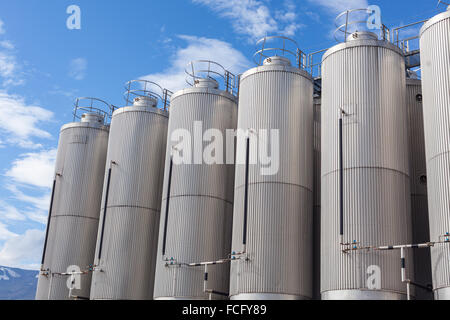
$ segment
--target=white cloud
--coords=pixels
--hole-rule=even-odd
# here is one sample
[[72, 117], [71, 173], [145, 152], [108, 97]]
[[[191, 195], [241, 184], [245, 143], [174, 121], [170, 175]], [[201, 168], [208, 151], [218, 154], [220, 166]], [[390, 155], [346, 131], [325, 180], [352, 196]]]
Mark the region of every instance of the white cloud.
[[4, 41], [0, 41], [0, 46], [4, 48], [5, 49], [9, 50], [13, 50], [15, 47], [13, 43], [11, 41], [7, 40], [2, 40]]
[[6, 226], [0, 222], [0, 241], [10, 240], [10, 239], [15, 237], [18, 235], [8, 230]]
[[314, 4], [319, 5], [323, 7], [333, 14], [338, 14], [347, 10], [352, 9], [363, 9], [368, 7], [369, 5], [367, 0], [307, 0], [310, 2]]
[[0, 201], [0, 220], [7, 221], [13, 220], [14, 221], [23, 221], [27, 218], [14, 207], [1, 200]]
[[77, 58], [72, 60], [71, 60], [69, 68], [69, 76], [74, 79], [77, 80], [82, 80], [85, 78], [88, 64], [87, 60], [83, 58]]
[[4, 23], [0, 18], [0, 34], [5, 34], [6, 30], [5, 32], [4, 26]]
[[176, 91], [187, 87], [186, 80], [185, 68], [190, 61], [197, 60], [211, 60], [220, 64], [226, 69], [235, 74], [239, 74], [249, 68], [251, 64], [249, 60], [239, 51], [230, 44], [221, 40], [184, 35], [179, 37], [187, 42], [188, 46], [180, 49], [171, 57], [170, 67], [160, 73], [151, 74], [141, 78], [155, 82], [163, 87], [173, 91]]
[[[43, 244], [45, 236], [45, 232], [40, 230], [28, 230], [22, 235], [11, 235], [0, 250], [0, 265], [11, 267], [30, 269], [38, 269], [39, 265], [35, 262], [40, 260], [42, 254]], [[1, 224], [0, 229], [1, 231]]]
[[4, 78], [11, 78], [14, 76], [15, 72], [17, 69], [17, 64], [15, 56], [12, 55], [5, 52], [0, 52], [0, 76]]
[[0, 136], [7, 142], [11, 144], [15, 144], [21, 147], [27, 148], [40, 147], [40, 145], [36, 145], [30, 138], [51, 138], [51, 134], [46, 131], [39, 128], [39, 125], [43, 122], [47, 122], [51, 120], [53, 116], [53, 112], [40, 107], [26, 104], [23, 98], [15, 95], [11, 95], [4, 92], [0, 92], [0, 114], [2, 115], [0, 118]]
[[47, 188], [51, 188], [53, 179], [56, 154], [56, 148], [51, 150], [46, 150], [36, 153], [30, 153], [22, 155], [21, 157], [13, 162], [11, 169], [6, 172], [6, 176], [10, 178], [15, 182], [24, 184], [35, 187]]
[[297, 17], [295, 13], [296, 9], [294, 3], [290, 0], [285, 1], [285, 9], [279, 11], [274, 15], [263, 1], [255, 0], [192, 0], [194, 3], [204, 5], [216, 12], [222, 17], [230, 19], [235, 32], [249, 36], [251, 41], [272, 34], [279, 34], [287, 36], [292, 36], [302, 26], [295, 21]]

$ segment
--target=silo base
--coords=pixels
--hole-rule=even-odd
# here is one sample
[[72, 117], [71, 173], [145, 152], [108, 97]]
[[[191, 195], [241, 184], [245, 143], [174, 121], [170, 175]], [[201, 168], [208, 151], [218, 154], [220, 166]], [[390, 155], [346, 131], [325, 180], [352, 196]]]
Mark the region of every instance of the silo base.
[[245, 300], [249, 301], [258, 300], [306, 300], [311, 300], [311, 298], [295, 295], [282, 294], [262, 293], [245, 293], [236, 295], [230, 297], [230, 300]]
[[450, 300], [450, 287], [445, 287], [447, 288], [442, 288], [437, 290], [436, 289], [434, 294], [435, 296], [435, 300]]
[[407, 300], [406, 294], [402, 294], [393, 292], [373, 290], [336, 290], [332, 291], [329, 291], [322, 293], [322, 300]]

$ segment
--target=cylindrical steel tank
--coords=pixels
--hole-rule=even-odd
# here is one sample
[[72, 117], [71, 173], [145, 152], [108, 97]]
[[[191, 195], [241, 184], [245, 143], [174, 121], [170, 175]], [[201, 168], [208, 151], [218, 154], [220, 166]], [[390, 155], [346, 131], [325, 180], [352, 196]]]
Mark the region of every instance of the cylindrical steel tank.
[[[449, 59], [450, 53], [450, 9], [430, 19], [422, 28], [420, 42], [422, 74], [425, 137], [428, 180], [428, 194], [430, 229], [431, 241], [440, 241], [445, 240], [442, 236], [450, 232], [450, 107], [450, 63]], [[450, 244], [441, 244], [431, 248], [433, 280], [433, 284], [436, 299], [450, 300]]]
[[[401, 274], [400, 251], [355, 250], [348, 253], [342, 252], [346, 248], [410, 244], [412, 240], [408, 134], [406, 101], [405, 64], [403, 55], [399, 48], [386, 41], [380, 41], [375, 34], [368, 32], [358, 32], [349, 36], [347, 42], [336, 45], [325, 53], [322, 60], [322, 121], [321, 228], [321, 285], [322, 299], [406, 299], [406, 283], [402, 283]], [[414, 271], [412, 252], [407, 251], [407, 278], [411, 280]], [[339, 119], [342, 118], [342, 162], [340, 156]], [[343, 204], [343, 219], [340, 219], [340, 204]], [[343, 189], [339, 188], [342, 173]], [[341, 220], [343, 228], [343, 235], [341, 238]]]
[[[229, 293], [229, 263], [208, 266], [207, 286], [204, 281], [205, 266], [186, 266], [190, 264], [215, 261], [229, 257], [231, 250], [231, 237], [233, 202], [234, 164], [227, 164], [224, 159], [216, 158], [217, 162], [209, 162], [203, 155], [203, 149], [207, 155], [212, 139], [217, 143], [215, 153], [225, 155], [224, 145], [227, 130], [235, 130], [237, 119], [237, 102], [235, 96], [225, 91], [220, 90], [217, 81], [210, 79], [196, 79], [194, 87], [176, 92], [171, 99], [170, 114], [161, 218], [159, 237], [154, 298], [162, 300], [208, 300], [210, 291], [218, 292], [211, 294], [211, 299], [221, 299]], [[175, 160], [175, 153], [180, 157], [185, 157], [183, 161]], [[208, 132], [213, 134], [215, 138], [208, 137]], [[219, 142], [223, 137], [223, 145]]]
[[55, 179], [45, 248], [42, 268], [39, 278], [36, 300], [60, 300], [69, 299], [69, 287], [70, 276], [61, 274], [74, 271], [86, 272], [86, 274], [74, 276], [76, 281], [72, 295], [83, 298], [89, 298], [91, 282], [90, 268], [93, 264], [100, 209], [108, 140], [109, 127], [104, 124], [104, 116], [96, 113], [87, 113], [82, 116], [81, 121], [68, 124], [62, 127], [60, 137], [56, 162]]
[[313, 107], [314, 113], [314, 174], [313, 195], [314, 199], [313, 204], [313, 223], [314, 235], [313, 242], [314, 240], [313, 253], [313, 273], [314, 277], [313, 284], [314, 300], [321, 300], [320, 289], [320, 231], [321, 227], [320, 216], [321, 212], [320, 193], [321, 167], [321, 115], [320, 111], [321, 107], [321, 97], [319, 96], [314, 98], [314, 103]]
[[[422, 243], [426, 243], [430, 241], [428, 209], [427, 192], [427, 178], [424, 135], [424, 130], [422, 98], [422, 90], [421, 79], [406, 78], [406, 97], [408, 112], [409, 144], [410, 148], [411, 206], [412, 215], [413, 237], [413, 243], [417, 244]], [[425, 286], [432, 285], [430, 248], [425, 249], [416, 249], [414, 253], [414, 281], [419, 284]], [[432, 294], [422, 288], [416, 288], [416, 299], [421, 300], [433, 300]]]
[[158, 100], [150, 96], [135, 97], [133, 105], [116, 110], [113, 114], [111, 125], [100, 222], [98, 230], [97, 245], [95, 257], [95, 269], [92, 282], [91, 300], [151, 300], [153, 295], [162, 190], [168, 123], [168, 111], [158, 108]]
[[[238, 130], [249, 131], [249, 142], [239, 138], [237, 144], [237, 159], [249, 159], [249, 165], [238, 163], [236, 167], [235, 197], [233, 223], [233, 252], [240, 253], [231, 265], [230, 295], [233, 300], [287, 299], [291, 300], [312, 299], [313, 295], [313, 103], [313, 87], [312, 78], [305, 70], [292, 66], [290, 60], [284, 57], [273, 57], [265, 59], [263, 65], [245, 72], [241, 77], [239, 105]], [[261, 158], [261, 150], [270, 150], [266, 156], [271, 156], [271, 164]], [[269, 172], [264, 173], [266, 168], [271, 168]]]

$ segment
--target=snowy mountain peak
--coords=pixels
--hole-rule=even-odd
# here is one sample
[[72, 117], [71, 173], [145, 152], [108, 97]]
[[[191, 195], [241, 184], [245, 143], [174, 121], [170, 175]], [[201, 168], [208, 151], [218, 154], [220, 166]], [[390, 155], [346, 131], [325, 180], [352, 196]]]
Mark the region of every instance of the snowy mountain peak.
[[12, 278], [18, 278], [22, 277], [16, 272], [9, 268], [4, 267], [0, 267], [0, 281], [4, 280], [5, 281], [9, 280]]

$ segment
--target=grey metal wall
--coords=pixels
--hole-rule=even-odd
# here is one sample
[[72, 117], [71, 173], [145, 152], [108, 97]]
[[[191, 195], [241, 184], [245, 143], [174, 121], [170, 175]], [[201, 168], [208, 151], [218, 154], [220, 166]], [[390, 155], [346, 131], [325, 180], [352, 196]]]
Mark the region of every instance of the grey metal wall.
[[[180, 263], [197, 263], [227, 258], [231, 251], [231, 237], [233, 202], [234, 165], [220, 164], [181, 164], [173, 166], [166, 244], [166, 259], [174, 258]], [[163, 241], [171, 149], [176, 143], [171, 141], [171, 134], [178, 129], [185, 129], [194, 137], [194, 121], [202, 121], [203, 130], [218, 129], [225, 138], [227, 129], [236, 129], [237, 105], [235, 97], [225, 92], [210, 88], [192, 88], [177, 92], [172, 96], [170, 114], [163, 195], [154, 295], [155, 299], [208, 299], [203, 289], [204, 267], [167, 267], [162, 255], [162, 245]], [[208, 289], [228, 293], [229, 281], [229, 264], [209, 266]], [[220, 299], [220, 296], [213, 295], [212, 299]], [[204, 148], [210, 143], [203, 143]]]
[[[362, 246], [378, 246], [408, 244], [412, 242], [407, 115], [406, 104], [405, 63], [400, 50], [395, 46], [375, 39], [352, 40], [335, 46], [325, 53], [322, 64], [322, 114], [321, 245], [321, 290], [323, 299], [405, 299], [406, 284], [401, 283], [400, 252], [394, 251], [385, 252], [357, 251], [347, 254], [343, 253], [340, 243], [339, 194], [340, 169], [339, 152], [339, 129], [340, 107], [349, 115], [344, 117], [343, 128], [344, 175], [344, 244], [356, 240]], [[373, 269], [375, 265], [381, 269], [381, 290], [368, 290], [368, 280], [372, 280]], [[412, 278], [413, 270], [412, 253], [408, 252], [408, 277]]]
[[[261, 129], [279, 129], [280, 169], [275, 175], [263, 176], [261, 170], [264, 166], [259, 162], [249, 166], [247, 249], [248, 261], [240, 259], [232, 262], [230, 291], [231, 299], [311, 299], [313, 294], [313, 252], [313, 90], [312, 79], [305, 71], [286, 65], [265, 65], [248, 71], [241, 76], [238, 128], [242, 130], [254, 129], [258, 135]], [[245, 164], [237, 164], [236, 169], [235, 198], [233, 229], [233, 251], [238, 252], [242, 251], [244, 210]], [[237, 158], [245, 159], [246, 149], [246, 142], [239, 139], [237, 146]], [[254, 158], [256, 149], [255, 138], [251, 136], [251, 151]]]
[[[168, 113], [151, 106], [133, 106], [120, 109], [114, 113], [111, 124], [106, 171], [95, 259], [96, 270], [93, 276], [91, 294], [91, 299], [136, 300], [143, 300], [152, 299], [153, 295], [157, 245], [158, 237], [166, 145], [167, 141]], [[105, 219], [104, 211], [108, 172], [109, 168], [112, 168], [106, 215]], [[99, 261], [100, 246], [103, 223], [104, 229], [101, 256]]]
[[[422, 91], [421, 80], [407, 78], [406, 82], [407, 86], [406, 97], [408, 112], [409, 143], [410, 149], [411, 195], [411, 200], [413, 235], [413, 243], [426, 243], [430, 241], [429, 219], [428, 214], [427, 187], [426, 177], [427, 177], [426, 165], [423, 116]], [[416, 283], [426, 286], [432, 284], [432, 278], [430, 249], [416, 249], [414, 252], [414, 264], [415, 268], [414, 279]], [[433, 300], [433, 294], [421, 288], [416, 288], [416, 299], [421, 300]]]
[[320, 191], [321, 169], [321, 98], [315, 96], [313, 110], [314, 108], [314, 180], [313, 195], [314, 199], [313, 216], [314, 235], [313, 260], [314, 261], [313, 268], [314, 280], [313, 285], [314, 299], [319, 300], [321, 299], [320, 290], [320, 233], [321, 225], [320, 216], [321, 212], [320, 201]]
[[[78, 266], [83, 271], [88, 269], [93, 263], [101, 200], [108, 140], [108, 132], [109, 128], [97, 123], [80, 122], [62, 126], [56, 163], [56, 182], [53, 206], [48, 234], [48, 243], [44, 262], [43, 270], [49, 270], [53, 273], [66, 273], [69, 266]], [[66, 284], [68, 277], [58, 276], [46, 277], [40, 273], [36, 300], [63, 300], [69, 298], [69, 290]], [[91, 278], [91, 273], [81, 276], [81, 290], [73, 290], [73, 295], [89, 298]]]
[[[440, 236], [450, 231], [450, 97], [449, 85], [450, 73], [450, 63], [449, 59], [450, 53], [450, 10], [431, 19], [422, 27], [420, 40], [424, 105], [424, 120], [428, 181], [428, 195], [431, 241], [438, 241]], [[433, 278], [436, 299], [450, 299], [450, 245], [438, 245], [431, 249]]]

